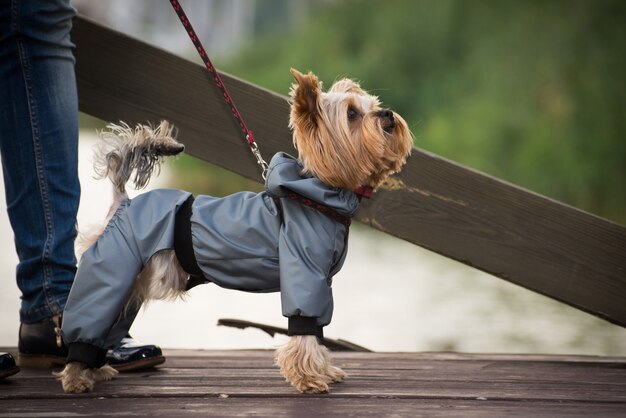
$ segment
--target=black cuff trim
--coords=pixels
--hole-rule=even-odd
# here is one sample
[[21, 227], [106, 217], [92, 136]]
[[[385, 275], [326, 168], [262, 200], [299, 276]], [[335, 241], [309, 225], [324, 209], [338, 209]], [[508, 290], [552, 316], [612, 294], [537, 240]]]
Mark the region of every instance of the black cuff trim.
[[313, 317], [294, 316], [288, 318], [288, 336], [299, 335], [313, 335], [319, 337], [317, 338], [323, 339], [323, 327], [317, 325], [317, 318]]
[[80, 362], [85, 364], [89, 368], [99, 368], [105, 364], [106, 354], [106, 350], [97, 346], [91, 344], [79, 342], [69, 343], [68, 354], [66, 361], [67, 363], [72, 362]]

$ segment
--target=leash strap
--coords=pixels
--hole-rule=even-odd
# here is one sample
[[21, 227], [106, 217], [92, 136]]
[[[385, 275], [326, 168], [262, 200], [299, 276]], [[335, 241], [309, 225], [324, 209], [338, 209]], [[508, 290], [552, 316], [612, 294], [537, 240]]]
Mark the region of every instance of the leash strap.
[[194, 45], [200, 57], [203, 61], [208, 72], [213, 76], [216, 86], [222, 93], [223, 98], [230, 109], [232, 114], [237, 121], [246, 139], [246, 141], [262, 170], [262, 176], [265, 181], [268, 165], [262, 157], [252, 133], [248, 128], [244, 121], [242, 116], [238, 110], [226, 88], [219, 74], [213, 65], [210, 59], [178, 0], [170, 0], [171, 5], [177, 14], [187, 33], [190, 39]]
[[[213, 65], [210, 59], [178, 0], [170, 0], [171, 5], [177, 14], [187, 33], [209, 73], [213, 76], [216, 86], [222, 93], [223, 98], [230, 109], [233, 116], [237, 121], [245, 137], [247, 143], [258, 164], [262, 170], [262, 179], [266, 180], [268, 165], [261, 155], [260, 151], [251, 131], [249, 130], [226, 88], [219, 74]], [[372, 192], [372, 188], [368, 186], [362, 186], [355, 190], [360, 202], [363, 197], [370, 199]]]
[[316, 202], [312, 200], [298, 194], [290, 191], [288, 194], [288, 199], [298, 202], [303, 205], [310, 207], [317, 210], [322, 214], [342, 224], [348, 229], [351, 224], [351, 219], [346, 216], [341, 214], [327, 206]]
[[[351, 224], [351, 218], [342, 214], [327, 206], [314, 201], [299, 194], [292, 191], [289, 191], [286, 197], [290, 200], [295, 201], [303, 205], [314, 209], [331, 219], [342, 224], [347, 228], [349, 228]], [[273, 199], [279, 211], [282, 224], [284, 221], [282, 210], [282, 205], [279, 198], [273, 196]]]

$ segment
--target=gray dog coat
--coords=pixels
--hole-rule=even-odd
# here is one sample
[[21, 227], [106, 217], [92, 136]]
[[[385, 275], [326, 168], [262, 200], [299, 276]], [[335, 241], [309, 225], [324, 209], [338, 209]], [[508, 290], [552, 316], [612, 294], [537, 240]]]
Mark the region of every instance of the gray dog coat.
[[80, 361], [92, 367], [101, 366], [107, 349], [115, 347], [127, 333], [140, 307], [127, 305], [137, 275], [156, 252], [175, 248], [182, 266], [191, 276], [188, 288], [200, 283], [214, 283], [222, 287], [253, 292], [281, 292], [282, 314], [287, 317], [290, 335], [322, 335], [322, 327], [330, 323], [333, 311], [332, 278], [341, 268], [346, 256], [349, 219], [353, 217], [358, 207], [358, 196], [350, 190], [330, 187], [314, 177], [302, 173], [303, 167], [297, 159], [284, 153], [278, 153], [273, 157], [269, 166], [264, 193], [242, 192], [222, 198], [201, 195], [194, 199], [189, 192], [170, 189], [154, 190], [123, 201], [99, 238], [83, 255], [64, 311], [62, 327], [63, 338], [69, 349], [68, 361]]

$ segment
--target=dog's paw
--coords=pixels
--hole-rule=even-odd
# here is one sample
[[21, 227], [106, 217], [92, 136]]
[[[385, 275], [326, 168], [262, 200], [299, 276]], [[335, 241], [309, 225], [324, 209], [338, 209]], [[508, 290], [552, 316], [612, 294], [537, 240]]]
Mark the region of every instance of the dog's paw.
[[54, 376], [58, 377], [61, 382], [64, 393], [83, 393], [92, 391], [95, 383], [92, 370], [87, 368], [84, 364], [77, 362], [69, 362], [60, 373], [53, 373]]
[[61, 382], [64, 393], [81, 393], [92, 392], [94, 385], [94, 380], [87, 376], [84, 372], [86, 372], [86, 369], [82, 371], [75, 373], [67, 373], [67, 368], [59, 373], [53, 373], [54, 376], [58, 377]]
[[105, 365], [97, 369], [91, 369], [93, 379], [96, 381], [107, 381], [111, 380], [116, 377], [120, 373], [115, 369], [109, 365]]
[[81, 393], [92, 392], [94, 385], [94, 381], [82, 375], [81, 375], [71, 379], [62, 379], [62, 383], [63, 389], [65, 393]]
[[347, 376], [347, 375], [343, 370], [338, 367], [333, 366], [329, 366], [327, 371], [327, 375], [331, 382], [334, 383], [342, 382]]
[[295, 377], [291, 376], [294, 380], [291, 381], [292, 385], [301, 393], [325, 393], [329, 392], [329, 384], [341, 382], [348, 375], [341, 369], [334, 366], [328, 365], [325, 371], [322, 372], [315, 376], [308, 375]]
[[329, 391], [329, 384], [343, 380], [346, 376], [345, 372], [339, 368], [331, 365], [327, 348], [319, 344], [314, 336], [292, 336], [286, 344], [278, 348], [276, 352], [276, 365], [278, 365], [281, 373], [290, 384], [297, 390], [302, 393], [325, 393]]
[[329, 391], [328, 380], [320, 378], [315, 379], [305, 376], [290, 381], [293, 387], [301, 393], [326, 393]]

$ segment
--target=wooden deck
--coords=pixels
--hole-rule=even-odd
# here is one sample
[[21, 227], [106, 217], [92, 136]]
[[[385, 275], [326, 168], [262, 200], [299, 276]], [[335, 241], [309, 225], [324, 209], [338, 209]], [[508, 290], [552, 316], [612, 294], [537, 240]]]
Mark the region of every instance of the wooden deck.
[[0, 382], [0, 417], [117, 416], [147, 416], [170, 417], [203, 416], [331, 417], [335, 416], [374, 417], [505, 416], [552, 417], [565, 416], [626, 417], [626, 358], [606, 358], [575, 356], [477, 355], [438, 353], [333, 353], [334, 361], [350, 374], [344, 383], [336, 384], [329, 395], [300, 395], [285, 383], [273, 366], [273, 353], [269, 351], [210, 351], [166, 350], [167, 363], [155, 369], [121, 374], [115, 381], [101, 383], [92, 394], [64, 395], [49, 370], [25, 370]]

